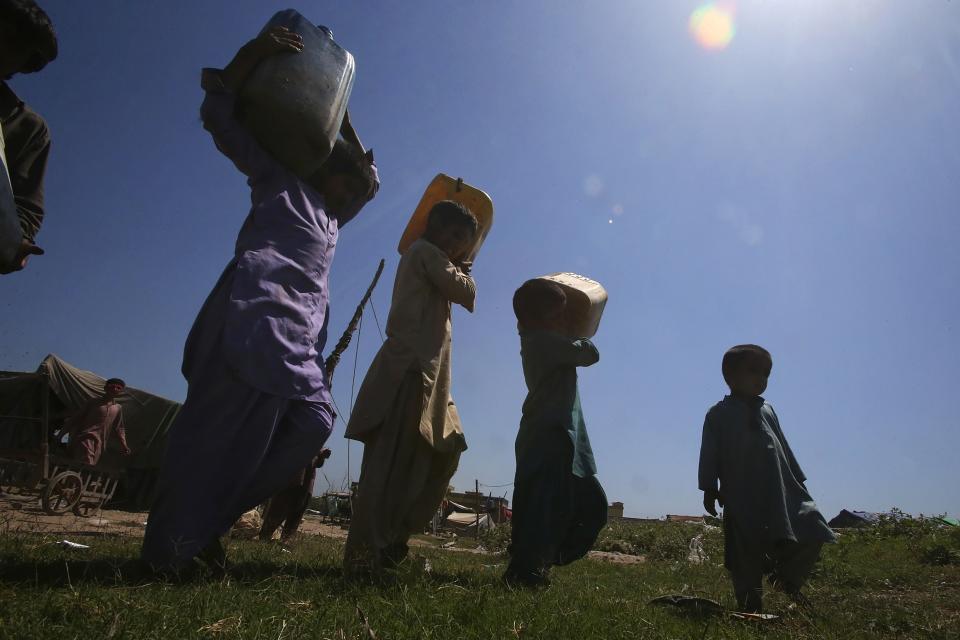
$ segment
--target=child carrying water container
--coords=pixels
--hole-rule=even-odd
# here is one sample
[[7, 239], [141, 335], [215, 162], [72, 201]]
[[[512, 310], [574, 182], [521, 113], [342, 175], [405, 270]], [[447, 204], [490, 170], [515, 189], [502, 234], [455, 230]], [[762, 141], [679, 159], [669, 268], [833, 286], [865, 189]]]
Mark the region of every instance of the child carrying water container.
[[724, 354], [721, 373], [732, 392], [708, 411], [703, 428], [699, 467], [699, 487], [704, 493], [704, 507], [712, 515], [717, 516], [715, 502], [724, 508], [725, 565], [731, 576], [738, 606], [741, 611], [759, 613], [762, 609], [762, 577], [767, 573], [772, 586], [803, 602], [800, 590], [818, 558], [822, 543], [835, 542], [835, 537], [804, 485], [805, 477], [786, 441], [773, 408], [762, 396], [772, 369], [772, 358], [768, 351], [756, 345], [747, 344], [733, 347]]
[[565, 332], [564, 319], [567, 297], [562, 287], [549, 280], [536, 279], [525, 282], [515, 293], [513, 303], [520, 335], [523, 371], [528, 391], [515, 445], [516, 467], [513, 497], [511, 560], [503, 578], [508, 585], [536, 587], [549, 585], [549, 570], [552, 565], [564, 565], [585, 556], [608, 519], [606, 497], [596, 477], [596, 467], [580, 404], [576, 368], [590, 366], [599, 361], [599, 352], [589, 339], [569, 337]]
[[25, 268], [31, 256], [45, 253], [34, 243], [44, 218], [44, 180], [50, 148], [50, 136], [45, 120], [26, 105], [5, 82], [15, 75], [38, 72], [58, 56], [57, 37], [47, 14], [32, 0], [0, 0], [0, 183], [0, 196], [6, 199], [13, 195], [13, 202], [0, 200], [0, 273], [8, 273]]
[[234, 255], [202, 307], [186, 341], [182, 371], [189, 384], [186, 400], [169, 432], [167, 449], [143, 544], [142, 557], [152, 568], [166, 571], [184, 569], [195, 556], [222, 570], [225, 559], [219, 540], [241, 515], [276, 493], [316, 455], [332, 430], [334, 415], [322, 354], [327, 335], [329, 274], [340, 227], [350, 220], [375, 194], [379, 183], [372, 159], [357, 145], [339, 140], [328, 160], [317, 173], [303, 180], [266, 153], [237, 118], [237, 94], [261, 59], [276, 55], [299, 55], [303, 42], [298, 34], [276, 26], [245, 45], [223, 71], [205, 69], [201, 83], [206, 93], [200, 114], [216, 145], [248, 179], [253, 205], [238, 235]]
[[426, 232], [403, 253], [397, 271], [386, 332], [387, 338], [367, 372], [346, 431], [346, 437], [364, 442], [362, 465], [344, 557], [344, 572], [351, 576], [376, 575], [405, 559], [409, 535], [422, 531], [440, 505], [466, 445], [458, 413], [451, 397], [451, 303], [456, 303], [473, 312], [475, 299], [475, 282], [469, 274], [469, 264], [458, 261], [474, 243], [478, 225], [477, 219], [464, 205], [451, 201], [441, 201], [430, 209]]

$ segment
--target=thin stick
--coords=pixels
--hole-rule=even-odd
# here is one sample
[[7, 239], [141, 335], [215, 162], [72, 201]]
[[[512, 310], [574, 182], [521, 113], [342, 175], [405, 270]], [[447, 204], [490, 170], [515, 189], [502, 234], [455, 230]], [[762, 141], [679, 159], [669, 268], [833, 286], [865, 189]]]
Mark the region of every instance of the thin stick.
[[325, 361], [325, 367], [328, 378], [328, 384], [332, 385], [332, 379], [334, 371], [342, 355], [348, 347], [351, 341], [353, 333], [356, 331], [363, 313], [364, 308], [370, 298], [375, 287], [384, 268], [385, 260], [381, 258], [376, 273], [371, 283], [357, 308], [351, 320], [334, 349]]

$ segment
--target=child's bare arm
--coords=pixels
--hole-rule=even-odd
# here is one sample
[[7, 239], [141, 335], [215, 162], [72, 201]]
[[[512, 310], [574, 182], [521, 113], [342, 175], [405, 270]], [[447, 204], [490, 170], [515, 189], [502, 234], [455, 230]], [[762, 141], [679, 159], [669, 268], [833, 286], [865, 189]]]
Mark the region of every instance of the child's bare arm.
[[251, 72], [265, 56], [285, 51], [300, 51], [294, 46], [296, 34], [272, 29], [244, 45], [224, 70], [204, 69], [201, 84], [206, 93], [201, 109], [201, 117], [204, 127], [212, 136], [217, 147], [242, 173], [255, 180], [259, 179], [276, 170], [278, 165], [274, 159], [262, 149], [253, 137], [235, 117], [236, 95]]
[[228, 91], [235, 93], [240, 89], [249, 75], [261, 60], [269, 56], [284, 52], [301, 52], [303, 48], [302, 39], [300, 35], [290, 31], [284, 27], [273, 27], [247, 43], [240, 49], [233, 59], [224, 69], [222, 75], [224, 84]]

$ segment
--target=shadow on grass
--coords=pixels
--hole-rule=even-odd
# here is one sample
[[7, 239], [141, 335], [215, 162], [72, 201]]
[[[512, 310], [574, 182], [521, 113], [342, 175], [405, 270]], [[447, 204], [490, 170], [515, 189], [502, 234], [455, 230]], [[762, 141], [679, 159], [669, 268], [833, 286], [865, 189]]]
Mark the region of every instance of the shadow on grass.
[[255, 583], [278, 577], [343, 582], [340, 568], [331, 566], [280, 565], [267, 562], [241, 562], [229, 565], [226, 577], [219, 577], [198, 563], [179, 572], [166, 574], [155, 573], [137, 559], [125, 558], [100, 558], [88, 561], [69, 558], [59, 558], [23, 560], [15, 557], [8, 556], [0, 558], [3, 570], [0, 574], [0, 584], [16, 585], [24, 583], [52, 587], [75, 587], [79, 584], [97, 584], [102, 586], [141, 585], [152, 583], [220, 582], [225, 579], [240, 583]]
[[42, 586], [52, 588], [75, 588], [81, 585], [114, 586], [144, 586], [150, 584], [190, 584], [215, 583], [227, 580], [236, 584], [255, 584], [280, 578], [317, 581], [336, 591], [360, 588], [389, 588], [418, 581], [436, 586], [461, 584], [465, 585], [475, 581], [477, 577], [465, 572], [448, 573], [438, 572], [427, 573], [406, 571], [392, 572], [382, 577], [362, 580], [344, 578], [340, 565], [279, 564], [267, 561], [247, 560], [229, 564], [225, 577], [216, 575], [199, 563], [177, 573], [169, 574], [156, 574], [137, 559], [127, 557], [101, 558], [90, 560], [67, 558], [24, 559], [14, 556], [0, 556], [0, 584]]

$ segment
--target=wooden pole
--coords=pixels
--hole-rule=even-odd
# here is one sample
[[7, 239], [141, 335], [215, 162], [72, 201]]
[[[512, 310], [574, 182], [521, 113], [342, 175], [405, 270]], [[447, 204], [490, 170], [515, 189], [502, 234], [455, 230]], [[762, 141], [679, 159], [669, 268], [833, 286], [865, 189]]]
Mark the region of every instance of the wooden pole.
[[41, 423], [41, 470], [43, 479], [48, 479], [49, 475], [50, 452], [49, 441], [49, 381], [46, 375], [41, 375], [41, 400], [42, 404]]
[[480, 531], [479, 529], [480, 513], [481, 503], [479, 489], [479, 482], [477, 478], [475, 481], [475, 489], [477, 498], [476, 515], [475, 526], [476, 524], [476, 530], [475, 535], [478, 540]]
[[325, 367], [328, 378], [328, 383], [332, 388], [332, 379], [334, 371], [342, 355], [350, 343], [353, 333], [358, 329], [362, 316], [364, 307], [369, 300], [383, 270], [386, 262], [381, 258], [376, 272], [372, 281], [360, 302], [356, 308], [353, 316], [348, 325], [334, 349], [325, 361]]

